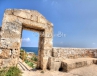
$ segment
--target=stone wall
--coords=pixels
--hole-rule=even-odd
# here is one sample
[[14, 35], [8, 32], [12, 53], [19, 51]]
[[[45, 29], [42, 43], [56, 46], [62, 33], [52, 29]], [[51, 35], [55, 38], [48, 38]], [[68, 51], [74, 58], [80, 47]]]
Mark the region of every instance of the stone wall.
[[[67, 63], [65, 64], [64, 61], [70, 62], [72, 60], [73, 63], [71, 64], [73, 65], [69, 64], [72, 66], [74, 66], [74, 60], [77, 61], [78, 59], [79, 63], [87, 62], [88, 65], [88, 59], [91, 59], [89, 60], [96, 58], [97, 56], [97, 49], [82, 48], [65, 48], [57, 47], [53, 47], [52, 52], [52, 57], [49, 57], [48, 67], [49, 65], [48, 69], [55, 71], [59, 71], [61, 69], [62, 71], [63, 68], [67, 68]], [[66, 66], [62, 66], [62, 64], [63, 62]], [[76, 63], [75, 61], [75, 66], [77, 66]], [[81, 61], [82, 58], [83, 61]]]
[[19, 58], [19, 55], [21, 43], [21, 38], [22, 24], [18, 22], [14, 21], [15, 22], [6, 22], [2, 23], [5, 25], [3, 27], [2, 25], [1, 34], [1, 38], [0, 42], [1, 40], [0, 44], [1, 42], [0, 51], [0, 66], [1, 64], [0, 68], [5, 67], [16, 66], [18, 62]]
[[60, 57], [64, 59], [72, 59], [86, 57], [97, 57], [97, 49], [81, 48], [61, 48], [55, 47], [57, 48], [53, 48], [52, 55], [54, 57]]
[[[37, 67], [42, 69], [46, 69], [47, 67], [47, 65], [49, 57], [51, 57], [53, 42], [52, 44], [53, 34], [53, 24], [48, 21], [43, 15], [38, 12], [34, 10], [20, 9], [9, 9], [5, 10], [5, 11], [2, 23], [2, 28], [0, 34], [1, 32], [0, 39], [1, 37], [0, 42], [1, 40], [0, 45], [1, 45], [0, 48], [0, 55], [1, 63], [4, 63], [0, 66], [4, 66], [6, 65], [3, 65], [7, 63], [6, 67], [8, 67], [8, 65], [12, 66], [13, 65], [17, 65], [18, 64], [19, 56], [21, 45], [21, 41], [22, 33], [23, 29], [25, 29], [38, 32], [40, 34], [39, 38], [39, 42], [38, 59], [38, 65]], [[12, 65], [11, 64], [9, 63], [12, 63]]]

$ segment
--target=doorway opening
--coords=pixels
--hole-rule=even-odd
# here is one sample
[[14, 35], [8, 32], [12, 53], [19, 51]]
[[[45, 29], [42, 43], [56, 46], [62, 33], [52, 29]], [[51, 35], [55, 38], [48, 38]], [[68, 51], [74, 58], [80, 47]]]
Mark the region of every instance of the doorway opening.
[[38, 46], [39, 42], [39, 33], [27, 30], [23, 30], [22, 33], [21, 47], [20, 54], [20, 59], [21, 59], [30, 67], [35, 69], [37, 67], [38, 57], [38, 52], [39, 46], [38, 48], [39, 44]]
[[[13, 55], [12, 59], [10, 56], [10, 58], [8, 57], [9, 60], [7, 60], [11, 63], [12, 62], [13, 63], [15, 63], [11, 65], [17, 65], [19, 61], [20, 51], [21, 45], [22, 31], [25, 30], [29, 30], [39, 32], [40, 36], [39, 34], [39, 43], [38, 58], [38, 68], [40, 68], [44, 70], [47, 69], [48, 65], [49, 58], [52, 57], [52, 53], [53, 41], [52, 43], [53, 37], [53, 24], [51, 23], [47, 20], [46, 19], [43, 15], [36, 11], [32, 10], [15, 9], [14, 9], [7, 9], [4, 14], [4, 19], [2, 24], [3, 24], [2, 28], [1, 43], [1, 48], [6, 49], [10, 51], [9, 49], [12, 49], [13, 51]], [[27, 38], [28, 40], [30, 39], [28, 38]], [[11, 60], [11, 62], [9, 61]]]

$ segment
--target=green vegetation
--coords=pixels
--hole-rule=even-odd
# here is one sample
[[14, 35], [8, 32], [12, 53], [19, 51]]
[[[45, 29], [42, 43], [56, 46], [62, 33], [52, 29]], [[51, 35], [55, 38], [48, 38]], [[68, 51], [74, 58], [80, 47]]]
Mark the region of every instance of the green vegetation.
[[[37, 62], [38, 60], [37, 55], [33, 54], [27, 54], [25, 50], [21, 49], [20, 54], [20, 58], [29, 66], [33, 68], [36, 68]], [[29, 56], [30, 56], [30, 57], [29, 58]]]
[[0, 76], [22, 76], [22, 73], [20, 69], [16, 67], [12, 66], [14, 67], [10, 67], [8, 70], [8, 68], [4, 68], [1, 70], [0, 71]]
[[22, 73], [20, 69], [16, 67], [10, 67], [5, 76], [21, 76]]
[[25, 62], [27, 65], [33, 68], [35, 68], [37, 67], [33, 65], [37, 64], [37, 58], [35, 57], [36, 58], [31, 57], [33, 58], [26, 59]]
[[1, 71], [0, 69], [0, 76], [6, 76], [7, 69], [6, 71], [6, 69], [2, 69]]
[[28, 61], [27, 62], [25, 61], [30, 67], [34, 68], [33, 64], [34, 65], [32, 62]]
[[21, 49], [20, 52], [20, 57], [23, 61], [26, 60], [27, 56], [27, 54], [25, 50]]
[[34, 56], [30, 59], [33, 61], [38, 61], [37, 57], [35, 56]]

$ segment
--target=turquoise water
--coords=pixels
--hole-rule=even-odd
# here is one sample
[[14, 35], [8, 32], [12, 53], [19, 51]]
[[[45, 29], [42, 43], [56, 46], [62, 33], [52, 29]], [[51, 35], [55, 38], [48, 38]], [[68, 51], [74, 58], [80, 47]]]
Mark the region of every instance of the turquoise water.
[[27, 52], [34, 52], [37, 56], [38, 54], [38, 47], [20, 47], [23, 49]]

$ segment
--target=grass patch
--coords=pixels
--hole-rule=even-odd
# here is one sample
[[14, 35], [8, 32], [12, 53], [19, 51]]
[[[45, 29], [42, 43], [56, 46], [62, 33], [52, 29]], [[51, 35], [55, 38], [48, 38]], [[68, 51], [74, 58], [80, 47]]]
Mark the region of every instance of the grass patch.
[[35, 65], [31, 62], [27, 60], [25, 60], [25, 63], [29, 66], [33, 68], [34, 66], [32, 65]]
[[1, 70], [0, 71], [0, 76], [5, 76], [7, 71], [8, 70], [3, 69]]
[[0, 70], [0, 76], [22, 76], [22, 73], [20, 69], [16, 67], [12, 66], [14, 67], [10, 67], [8, 70], [8, 68]]
[[38, 61], [37, 56], [36, 58], [35, 56], [31, 58], [32, 61], [36, 61], [37, 62]]

